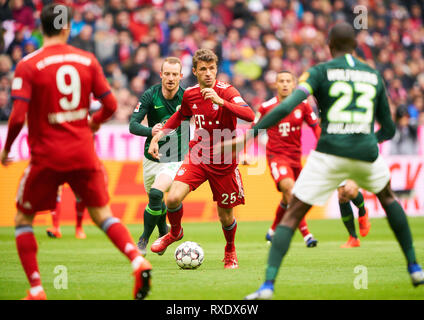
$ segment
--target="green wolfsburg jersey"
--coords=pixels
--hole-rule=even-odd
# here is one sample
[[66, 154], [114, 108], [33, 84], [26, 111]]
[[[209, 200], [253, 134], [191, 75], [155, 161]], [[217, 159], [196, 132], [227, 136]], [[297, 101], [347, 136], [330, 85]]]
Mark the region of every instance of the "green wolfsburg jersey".
[[321, 120], [322, 133], [315, 150], [325, 153], [371, 162], [377, 158], [379, 152], [377, 143], [384, 139], [378, 135], [374, 134], [374, 122], [376, 118], [382, 126], [391, 126], [393, 122], [391, 116], [384, 85], [382, 78], [377, 71], [349, 54], [345, 54], [329, 61], [312, 67], [300, 77], [299, 82], [300, 88], [315, 96], [318, 104]]
[[[148, 154], [148, 151], [152, 137], [152, 127], [158, 123], [162, 123], [164, 125], [167, 120], [180, 108], [184, 90], [181, 86], [173, 98], [170, 100], [165, 99], [162, 93], [162, 84], [157, 84], [145, 91], [133, 113], [130, 120], [130, 133], [147, 137], [144, 148], [144, 156], [152, 161], [159, 162]], [[182, 134], [182, 125], [175, 132], [168, 135], [159, 141], [159, 151], [163, 154], [160, 162], [171, 162], [182, 161], [188, 150], [189, 133], [184, 130], [185, 134]], [[148, 128], [140, 124], [147, 114]], [[161, 150], [161, 147], [171, 140], [171, 143], [166, 145], [165, 151]]]

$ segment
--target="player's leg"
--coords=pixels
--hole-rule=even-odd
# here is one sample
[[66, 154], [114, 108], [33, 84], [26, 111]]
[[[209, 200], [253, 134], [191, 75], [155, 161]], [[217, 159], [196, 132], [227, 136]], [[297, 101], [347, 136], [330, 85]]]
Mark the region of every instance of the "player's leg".
[[61, 200], [63, 185], [62, 185], [58, 188], [56, 200], [56, 205], [55, 209], [50, 211], [50, 212], [52, 219], [52, 227], [48, 228], [46, 231], [47, 235], [52, 238], [61, 238], [62, 236], [60, 228], [60, 222], [61, 204]]
[[259, 290], [245, 297], [246, 300], [265, 299], [271, 299], [274, 291], [274, 283], [284, 257], [287, 253], [295, 230], [298, 226], [300, 222], [305, 216], [311, 207], [311, 205], [304, 203], [295, 196], [294, 196], [285, 215], [276, 229], [269, 253], [268, 258], [265, 276], [265, 281]]
[[87, 207], [91, 218], [96, 225], [103, 230], [112, 243], [130, 260], [135, 278], [135, 284], [133, 294], [135, 299], [144, 299], [147, 295], [150, 289], [150, 279], [152, 266], [146, 259], [142, 257], [135, 244], [128, 229], [123, 225], [119, 219], [113, 216], [110, 207], [108, 205], [100, 207]]
[[[138, 246], [143, 255], [147, 254], [146, 248], [149, 241], [151, 235], [154, 229], [159, 223], [161, 221], [166, 224], [166, 212], [163, 211], [163, 196], [165, 191], [169, 189], [169, 188], [172, 183], [172, 179], [169, 175], [163, 174], [158, 174], [156, 178], [148, 193], [149, 198], [149, 202], [146, 207], [144, 213], [144, 229], [142, 234], [139, 239]], [[168, 232], [164, 232], [161, 236], [165, 235]]]
[[81, 198], [77, 195], [75, 195], [76, 201], [75, 200], [76, 220], [75, 237], [78, 239], [85, 239], [86, 235], [82, 226], [82, 223], [86, 207], [84, 203]]
[[47, 299], [41, 284], [41, 278], [37, 260], [38, 245], [32, 227], [34, 217], [36, 212], [47, 210], [54, 210], [56, 203], [56, 198], [58, 190], [58, 186], [62, 184], [60, 173], [34, 165], [29, 165], [26, 169], [22, 177], [18, 188], [16, 205], [17, 207], [17, 213], [15, 219], [15, 238], [17, 250], [21, 263], [31, 287], [25, 299], [31, 300], [35, 299]]
[[181, 225], [182, 218], [183, 214], [183, 206], [182, 202], [186, 196], [190, 193], [190, 186], [184, 182], [178, 181], [174, 181], [171, 185], [170, 189], [167, 196], [166, 206], [167, 206], [168, 217], [171, 227], [170, 231], [165, 235], [161, 237], [154, 242], [151, 247], [151, 251], [159, 254], [163, 254], [167, 247], [174, 242], [182, 239], [183, 235], [183, 229]]
[[359, 189], [358, 185], [352, 180], [349, 179], [344, 182], [342, 192], [338, 194], [346, 200], [344, 201], [352, 201], [358, 209], [358, 216], [359, 228], [361, 236], [365, 237], [368, 233], [370, 229], [371, 225], [368, 219], [368, 214], [365, 205], [363, 196]]
[[224, 258], [224, 268], [229, 269], [233, 269], [238, 268], [238, 261], [236, 253], [235, 242], [235, 236], [237, 228], [237, 222], [233, 214], [233, 208], [223, 208], [218, 205], [217, 208], [219, 218], [226, 241], [225, 251]]
[[32, 225], [35, 214], [24, 214], [22, 211], [18, 210], [15, 219], [15, 237], [16, 245], [19, 257], [24, 270], [30, 285], [27, 297], [24, 300], [45, 300], [46, 296], [41, 283], [41, 278], [37, 258], [38, 246], [34, 234]]
[[102, 170], [80, 170], [76, 172], [70, 172], [66, 178], [74, 193], [79, 195], [86, 205], [91, 218], [96, 225], [103, 230], [112, 243], [130, 260], [132, 266], [135, 279], [134, 294], [134, 299], [143, 299], [148, 293], [150, 289], [150, 277], [151, 265], [146, 259], [142, 257], [133, 240], [128, 229], [118, 218], [114, 217], [108, 204], [109, 196], [104, 175]]
[[390, 227], [392, 229], [406, 259], [408, 271], [410, 274], [413, 286], [424, 285], [424, 273], [421, 267], [417, 262], [412, 236], [406, 215], [402, 207], [396, 199], [389, 182], [383, 190], [377, 194], [377, 196], [384, 210], [385, 210]]
[[258, 299], [272, 299], [274, 288], [274, 283], [283, 259], [288, 251], [294, 232], [313, 204], [320, 205], [324, 205], [332, 193], [345, 178], [346, 174], [341, 168], [344, 163], [343, 159], [318, 152], [312, 151], [293, 188], [293, 198], [287, 211], [276, 230], [269, 253], [265, 281], [261, 287], [255, 292], [244, 298], [249, 300]]
[[360, 187], [376, 194], [386, 214], [390, 227], [394, 233], [397, 240], [407, 261], [407, 268], [414, 286], [424, 285], [424, 273], [417, 262], [413, 243], [412, 236], [406, 215], [400, 204], [396, 199], [394, 194], [390, 186], [390, 170], [380, 155], [373, 163], [364, 163], [360, 162], [354, 169], [358, 171], [355, 180]]
[[338, 199], [339, 205], [342, 221], [347, 230], [349, 234], [349, 237], [346, 243], [340, 246], [343, 248], [360, 247], [360, 242], [356, 233], [353, 211], [351, 207], [349, 198], [344, 198], [344, 186], [338, 187]]

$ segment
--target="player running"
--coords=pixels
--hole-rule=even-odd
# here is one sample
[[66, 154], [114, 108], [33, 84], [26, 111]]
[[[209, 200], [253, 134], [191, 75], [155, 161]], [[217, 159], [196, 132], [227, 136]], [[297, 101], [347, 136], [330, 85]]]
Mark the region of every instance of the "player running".
[[[67, 6], [51, 3], [43, 8], [40, 18], [44, 37], [42, 48], [24, 58], [18, 63], [12, 85], [13, 110], [9, 120], [7, 140], [0, 158], [2, 165], [8, 165], [12, 160], [8, 155], [12, 145], [23, 126], [27, 114], [28, 130], [28, 140], [31, 152], [30, 162], [21, 179], [17, 195], [17, 213], [15, 219], [15, 234], [17, 250], [24, 270], [31, 287], [25, 299], [32, 300], [47, 299], [42, 284], [37, 259], [37, 245], [32, 226], [36, 212], [54, 209], [58, 187], [65, 182], [80, 196], [86, 205], [94, 223], [101, 228], [115, 245], [131, 262], [135, 279], [134, 298], [142, 299], [149, 293], [151, 264], [141, 256], [128, 230], [118, 219], [114, 217], [108, 204], [109, 196], [101, 166], [93, 146], [93, 134], [116, 110], [117, 104], [98, 61], [92, 54], [66, 44], [70, 32], [71, 12]], [[91, 92], [102, 102], [103, 108], [94, 114], [90, 120], [87, 119]]]
[[[246, 299], [271, 299], [274, 292], [274, 283], [282, 261], [288, 250], [295, 229], [313, 204], [323, 205], [343, 180], [352, 179], [362, 188], [376, 194], [386, 214], [390, 226], [393, 231], [407, 261], [407, 268], [414, 286], [424, 285], [424, 273], [417, 262], [410, 229], [404, 210], [396, 199], [390, 185], [390, 172], [387, 165], [379, 154], [378, 143], [391, 138], [395, 132], [395, 125], [392, 119], [383, 80], [376, 70], [352, 56], [357, 44], [353, 27], [347, 23], [338, 23], [330, 30], [328, 43], [333, 59], [328, 62], [317, 65], [309, 69], [300, 79], [298, 88], [281, 104], [266, 116], [254, 127], [255, 131], [273, 126], [309, 95], [313, 94], [317, 100], [320, 111], [322, 133], [316, 148], [310, 155], [293, 189], [294, 197], [274, 236], [267, 263], [265, 281], [259, 290], [247, 296]], [[379, 121], [381, 129], [374, 133], [374, 120]], [[244, 136], [234, 139], [233, 144], [243, 144]]]
[[355, 227], [354, 216], [350, 202], [352, 202], [358, 209], [358, 219], [360, 235], [364, 237], [368, 234], [371, 226], [368, 217], [368, 212], [365, 206], [364, 198], [357, 185], [353, 180], [346, 180], [337, 188], [338, 192], [338, 201], [342, 220], [349, 234], [348, 240], [345, 244], [341, 245], [341, 248], [351, 248], [360, 246], [360, 241], [357, 236]]
[[151, 251], [158, 253], [163, 252], [172, 243], [183, 238], [183, 230], [181, 223], [183, 212], [183, 199], [192, 191], [196, 189], [207, 180], [213, 193], [213, 200], [217, 202], [217, 209], [222, 228], [226, 241], [224, 263], [224, 268], [238, 268], [238, 262], [234, 242], [237, 225], [233, 212], [233, 207], [244, 203], [244, 192], [241, 177], [235, 159], [224, 161], [215, 157], [213, 151], [213, 144], [217, 134], [220, 140], [224, 129], [230, 135], [235, 133], [238, 118], [250, 122], [254, 120], [254, 113], [233, 86], [227, 83], [216, 80], [218, 65], [218, 57], [209, 49], [199, 49], [194, 54], [192, 71], [197, 78], [198, 84], [186, 89], [181, 103], [181, 107], [166, 123], [162, 130], [154, 136], [150, 144], [149, 153], [156, 159], [160, 158], [158, 142], [166, 134], [165, 130], [178, 128], [183, 120], [194, 117], [195, 123], [195, 134], [189, 145], [190, 151], [188, 156], [178, 171], [167, 197], [168, 218], [172, 227], [169, 233], [155, 241], [151, 247]]
[[[175, 176], [188, 150], [189, 135], [183, 138], [181, 127], [176, 130], [173, 137], [178, 137], [171, 142], [169, 135], [165, 141], [160, 141], [159, 146], [166, 144], [170, 146], [168, 155], [159, 161], [151, 156], [148, 151], [152, 137], [156, 135], [170, 117], [180, 108], [184, 90], [179, 84], [183, 76], [181, 72], [182, 66], [181, 61], [175, 57], [168, 57], [163, 62], [160, 74], [161, 79], [161, 83], [153, 86], [144, 93], [141, 98], [131, 117], [129, 127], [132, 134], [146, 137], [143, 167], [144, 186], [149, 198], [149, 202], [146, 207], [144, 213], [144, 230], [139, 239], [138, 247], [144, 257], [146, 254], [146, 249], [150, 236], [157, 225], [160, 238], [169, 232], [166, 220], [166, 206], [163, 200], [164, 192], [168, 191]], [[148, 127], [141, 124], [147, 114]]]
[[[266, 235], [266, 240], [271, 241], [277, 226], [283, 217], [292, 198], [292, 189], [297, 178], [302, 170], [301, 157], [301, 129], [304, 121], [311, 127], [317, 139], [319, 139], [321, 130], [318, 122], [318, 118], [306, 100], [298, 105], [291, 113], [274, 126], [267, 129], [268, 140], [266, 146], [266, 150], [267, 162], [278, 191], [282, 193], [282, 200], [277, 208], [274, 220]], [[278, 105], [282, 101], [291, 94], [295, 88], [296, 80], [292, 73], [288, 71], [281, 71], [276, 76], [276, 80], [277, 96], [261, 104], [259, 108], [256, 122]], [[298, 227], [303, 237], [307, 247], [315, 247], [318, 242], [309, 231], [307, 226], [306, 219], [302, 219]]]

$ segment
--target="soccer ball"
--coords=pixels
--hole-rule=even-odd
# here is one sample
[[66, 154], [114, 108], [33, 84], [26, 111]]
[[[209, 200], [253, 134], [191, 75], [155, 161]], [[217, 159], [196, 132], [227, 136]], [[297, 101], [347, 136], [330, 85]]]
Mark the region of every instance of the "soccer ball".
[[195, 242], [187, 241], [177, 247], [174, 254], [176, 262], [179, 267], [183, 269], [195, 269], [199, 267], [202, 263], [204, 259], [204, 252], [200, 245]]

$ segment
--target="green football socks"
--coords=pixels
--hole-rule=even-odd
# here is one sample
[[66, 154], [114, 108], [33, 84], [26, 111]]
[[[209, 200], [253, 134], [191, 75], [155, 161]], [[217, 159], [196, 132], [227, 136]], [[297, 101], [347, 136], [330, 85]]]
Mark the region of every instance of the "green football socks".
[[348, 232], [352, 237], [357, 238], [357, 236], [355, 228], [354, 216], [352, 208], [350, 204], [350, 200], [349, 202], [343, 203], [339, 202], [339, 206], [341, 214], [342, 220]]
[[284, 226], [279, 225], [276, 229], [275, 233], [273, 237], [272, 244], [271, 248], [269, 252], [268, 261], [266, 269], [266, 273], [265, 277], [266, 281], [271, 281], [273, 282], [276, 278], [283, 258], [288, 251], [294, 232], [291, 228]]
[[386, 212], [388, 221], [390, 226], [393, 231], [400, 246], [404, 254], [408, 264], [416, 263], [415, 249], [414, 251], [412, 236], [405, 212], [401, 206], [398, 201], [394, 201], [388, 205], [383, 207]]
[[360, 217], [364, 216], [366, 212], [365, 209], [364, 202], [364, 198], [361, 192], [358, 192], [358, 194], [356, 198], [351, 200], [358, 209], [358, 214]]

